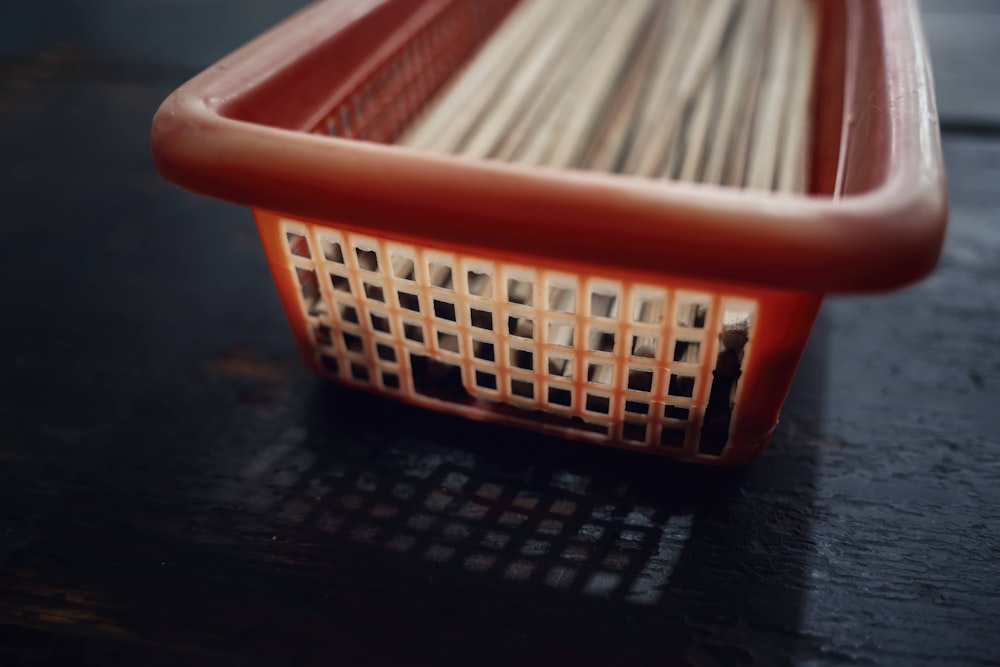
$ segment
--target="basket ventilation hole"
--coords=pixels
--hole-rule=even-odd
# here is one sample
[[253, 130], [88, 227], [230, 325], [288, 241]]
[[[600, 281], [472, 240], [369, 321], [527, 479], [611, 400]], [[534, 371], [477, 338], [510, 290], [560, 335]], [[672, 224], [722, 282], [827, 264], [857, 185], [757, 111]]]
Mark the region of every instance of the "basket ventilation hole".
[[398, 291], [397, 294], [399, 302], [401, 308], [414, 312], [419, 313], [421, 309], [418, 295], [402, 291]]
[[534, 399], [534, 387], [533, 383], [524, 380], [512, 379], [511, 382], [511, 393], [514, 395], [529, 399]]
[[511, 348], [510, 353], [510, 360], [511, 366], [519, 369], [533, 371], [534, 369], [534, 354], [530, 351]]
[[678, 340], [675, 344], [673, 358], [673, 362], [696, 364], [699, 362], [701, 343], [696, 341], [686, 341]]
[[321, 297], [319, 286], [315, 271], [301, 268], [295, 268], [296, 276], [300, 286], [301, 295], [309, 315], [314, 316], [325, 314], [326, 310], [326, 306]]
[[365, 271], [372, 272], [379, 272], [379, 264], [376, 252], [373, 250], [365, 249], [358, 247], [356, 250], [359, 268]]
[[454, 322], [456, 321], [456, 311], [455, 304], [450, 302], [435, 299], [433, 302], [434, 313], [437, 318]]
[[418, 343], [424, 343], [424, 335], [422, 326], [418, 324], [408, 323], [404, 323], [403, 328], [405, 338]]
[[348, 294], [352, 292], [350, 281], [348, 277], [333, 273], [331, 273], [330, 276], [332, 288], [336, 291], [343, 292]]
[[347, 332], [343, 332], [343, 338], [345, 347], [348, 351], [356, 353], [364, 353], [364, 344], [363, 340], [360, 336]]
[[353, 378], [358, 381], [367, 382], [370, 380], [369, 371], [365, 365], [355, 362], [351, 364], [351, 373]]
[[374, 313], [370, 313], [370, 317], [373, 329], [383, 333], [391, 334], [390, 319], [386, 316]]
[[570, 407], [572, 404], [572, 390], [556, 387], [550, 387], [548, 391], [548, 401], [550, 404], [564, 407]]
[[586, 411], [607, 415], [610, 411], [610, 399], [606, 396], [591, 394], [586, 395]]
[[332, 331], [330, 327], [324, 324], [320, 324], [314, 328], [314, 336], [315, 340], [318, 345], [328, 346], [332, 346]]
[[671, 405], [664, 405], [664, 418], [682, 421], [688, 421], [690, 414], [690, 409], [683, 407]]
[[467, 275], [469, 291], [471, 295], [487, 298], [493, 297], [492, 283], [490, 275], [486, 273], [479, 273], [472, 271], [468, 271]]
[[507, 280], [508, 294], [508, 301], [513, 304], [517, 304], [529, 306], [533, 306], [533, 283], [529, 281], [523, 281], [511, 278]]
[[568, 288], [556, 287], [554, 286], [549, 288], [549, 307], [551, 311], [566, 313], [570, 314], [575, 313], [575, 290]]
[[465, 389], [462, 380], [460, 367], [446, 362], [438, 361], [422, 355], [410, 354], [411, 373], [414, 389], [417, 393], [445, 400], [462, 403], [470, 401], [471, 397]]
[[459, 339], [457, 335], [453, 333], [438, 330], [437, 335], [439, 349], [458, 354], [460, 352]]
[[695, 377], [691, 376], [673, 374], [670, 378], [668, 392], [670, 396], [691, 398], [694, 392]]
[[482, 360], [491, 362], [495, 361], [495, 347], [492, 343], [478, 340], [473, 340], [473, 355], [477, 358]]
[[634, 319], [639, 323], [654, 324], [660, 324], [663, 320], [663, 315], [665, 308], [664, 299], [657, 297], [655, 298], [641, 299], [637, 301]]
[[591, 312], [594, 317], [615, 318], [617, 315], [617, 306], [618, 300], [617, 295], [595, 292], [591, 292]]
[[533, 339], [534, 335], [534, 322], [532, 319], [518, 316], [510, 316], [508, 319], [508, 333], [513, 336], [529, 339]]
[[489, 311], [483, 310], [476, 308], [470, 308], [470, 320], [473, 327], [490, 331], [494, 331], [493, 317], [493, 313]]
[[396, 278], [411, 281], [415, 280], [415, 264], [412, 258], [394, 254], [391, 257], [391, 263], [393, 274]]
[[678, 306], [677, 319], [677, 326], [687, 328], [704, 328], [708, 309], [706, 304], [701, 303], [689, 303]]
[[587, 377], [588, 381], [597, 384], [608, 386], [612, 385], [614, 378], [614, 368], [612, 364], [596, 363], [589, 363]]
[[613, 352], [615, 345], [615, 335], [613, 332], [600, 330], [591, 330], [588, 339], [588, 349], [592, 351], [605, 352]]
[[650, 407], [649, 404], [641, 401], [627, 400], [625, 404], [625, 411], [630, 413], [642, 415], [648, 415]]
[[476, 385], [482, 388], [492, 390], [496, 390], [497, 386], [497, 379], [495, 374], [479, 370], [475, 370], [475, 379]]
[[550, 344], [569, 347], [573, 347], [574, 335], [574, 328], [572, 325], [563, 323], [550, 323], [548, 329], [548, 341]]
[[340, 319], [344, 322], [355, 324], [360, 324], [360, 320], [356, 309], [352, 306], [344, 304], [338, 304], [339, 313]]
[[632, 339], [632, 343], [631, 352], [633, 356], [647, 358], [655, 358], [658, 345], [658, 336], [636, 335]]
[[395, 349], [391, 346], [379, 343], [376, 347], [376, 351], [379, 358], [380, 359], [387, 362], [393, 363], [397, 360]]
[[628, 377], [628, 387], [630, 390], [648, 393], [652, 391], [653, 379], [653, 372], [649, 370], [630, 369]]
[[431, 285], [435, 287], [449, 290], [453, 290], [453, 279], [452, 268], [447, 265], [434, 263], [430, 263], [429, 268], [430, 279]]
[[292, 232], [287, 232], [286, 237], [289, 250], [292, 255], [305, 258], [311, 258], [311, 254], [306, 236]]
[[321, 238], [321, 245], [323, 254], [326, 260], [332, 262], [341, 264], [345, 264], [343, 252], [340, 243], [326, 239]]
[[366, 282], [364, 285], [364, 290], [366, 297], [370, 300], [384, 303], [385, 300], [383, 288], [380, 286]]
[[550, 356], [548, 362], [548, 371], [550, 375], [568, 378], [572, 377], [573, 364], [571, 359], [557, 356]]

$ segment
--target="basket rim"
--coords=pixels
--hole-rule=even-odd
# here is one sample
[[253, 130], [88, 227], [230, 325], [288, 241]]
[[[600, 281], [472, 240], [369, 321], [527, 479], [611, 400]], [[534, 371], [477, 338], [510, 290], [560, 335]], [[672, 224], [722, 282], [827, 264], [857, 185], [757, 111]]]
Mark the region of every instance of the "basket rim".
[[[395, 0], [325, 0], [300, 12], [184, 84], [166, 99], [154, 117], [151, 136], [154, 163], [163, 177], [196, 192], [261, 209], [315, 221], [336, 220], [367, 227], [374, 233], [418, 235], [427, 239], [637, 270], [807, 291], [845, 293], [883, 290], [909, 284], [932, 271], [940, 256], [947, 216], [947, 192], [929, 59], [916, 0], [875, 0], [883, 42], [885, 103], [885, 177], [872, 189], [836, 198], [777, 194], [579, 170], [566, 170], [434, 154], [405, 147], [317, 135], [238, 119], [232, 109], [270, 80], [281, 76], [335, 34]], [[449, 0], [427, 0], [426, 13], [436, 11]], [[863, 0], [847, 0], [848, 10], [857, 12]], [[862, 38], [848, 21], [848, 41]], [[387, 43], [378, 48], [383, 52], [399, 46]]]

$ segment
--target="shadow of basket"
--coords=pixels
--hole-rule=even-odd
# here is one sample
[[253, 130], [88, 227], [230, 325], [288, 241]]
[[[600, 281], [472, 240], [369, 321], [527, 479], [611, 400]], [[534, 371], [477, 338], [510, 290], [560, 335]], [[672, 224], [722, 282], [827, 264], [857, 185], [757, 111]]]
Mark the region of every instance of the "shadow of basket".
[[803, 649], [806, 641], [797, 636], [812, 549], [810, 527], [817, 449], [810, 441], [808, 425], [821, 420], [826, 325], [819, 318], [780, 426], [767, 453], [749, 468], [733, 470], [693, 466], [627, 452], [588, 446], [435, 414], [330, 385], [316, 384], [310, 401], [301, 408], [300, 425], [248, 461], [235, 491], [254, 514], [272, 517], [275, 537], [267, 558], [298, 586], [331, 590], [322, 618], [343, 624], [345, 611], [363, 639], [337, 644], [346, 655], [373, 650], [374, 634], [397, 637], [418, 653], [443, 643], [459, 654], [480, 655], [482, 644], [503, 639], [497, 653], [558, 648], [558, 655], [587, 663], [624, 655], [719, 661], [725, 664], [778, 659]]

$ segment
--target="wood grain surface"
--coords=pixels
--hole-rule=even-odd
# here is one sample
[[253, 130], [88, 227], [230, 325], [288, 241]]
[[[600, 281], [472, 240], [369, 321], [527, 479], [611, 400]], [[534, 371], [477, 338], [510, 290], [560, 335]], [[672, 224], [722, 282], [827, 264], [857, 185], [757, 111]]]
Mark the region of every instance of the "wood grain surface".
[[[448, 418], [330, 386], [307, 373], [298, 361], [248, 212], [180, 191], [159, 179], [150, 165], [147, 130], [158, 103], [185, 78], [304, 2], [218, 0], [212, 3], [106, 0], [15, 3], [0, 8], [0, 308], [0, 643], [0, 665], [444, 664], [919, 665], [996, 665], [1000, 599], [1000, 135], [976, 109], [983, 95], [995, 95], [996, 67], [974, 80], [954, 74], [946, 59], [936, 79], [940, 90], [964, 87], [941, 108], [951, 192], [951, 222], [941, 265], [929, 280], [891, 295], [831, 300], [823, 308], [772, 445], [761, 460], [742, 472], [698, 469]], [[933, 3], [929, 34], [935, 54], [976, 47], [984, 64], [1000, 56], [996, 41], [967, 43], [992, 3]]]

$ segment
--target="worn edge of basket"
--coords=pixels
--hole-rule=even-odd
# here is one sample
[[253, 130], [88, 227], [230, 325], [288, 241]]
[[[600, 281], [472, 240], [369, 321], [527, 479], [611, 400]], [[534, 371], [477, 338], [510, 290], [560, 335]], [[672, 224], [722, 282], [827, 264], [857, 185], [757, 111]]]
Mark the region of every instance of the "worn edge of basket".
[[226, 107], [282, 71], [282, 65], [303, 57], [331, 30], [340, 29], [382, 4], [385, 0], [328, 0], [297, 14], [183, 85], [164, 102], [153, 120], [152, 145], [155, 166], [165, 178], [194, 191], [233, 202], [313, 220], [339, 220], [367, 226], [375, 233], [418, 235], [424, 238], [643, 271], [809, 291], [840, 293], [886, 290], [916, 281], [931, 272], [939, 259], [947, 216], [947, 195], [929, 60], [916, 1], [879, 0], [885, 63], [887, 175], [881, 184], [865, 192], [836, 199], [770, 194], [580, 171], [524, 166], [430, 154], [402, 147], [333, 138], [245, 122], [226, 116]]

